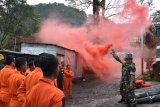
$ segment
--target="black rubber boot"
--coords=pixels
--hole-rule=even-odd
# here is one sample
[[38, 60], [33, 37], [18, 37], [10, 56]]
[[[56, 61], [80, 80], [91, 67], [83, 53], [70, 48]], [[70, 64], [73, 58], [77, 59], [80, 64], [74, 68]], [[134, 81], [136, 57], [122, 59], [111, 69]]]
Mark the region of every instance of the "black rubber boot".
[[131, 104], [127, 104], [127, 106], [125, 107], [137, 107], [137, 104], [135, 103]]

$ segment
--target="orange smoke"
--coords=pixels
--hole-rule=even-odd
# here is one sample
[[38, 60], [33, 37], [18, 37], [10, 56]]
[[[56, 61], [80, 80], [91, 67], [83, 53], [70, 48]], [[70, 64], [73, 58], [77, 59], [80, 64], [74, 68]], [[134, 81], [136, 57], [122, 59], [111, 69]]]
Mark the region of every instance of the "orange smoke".
[[131, 48], [129, 45], [129, 40], [134, 37], [136, 37], [142, 35], [149, 26], [150, 24], [150, 20], [148, 16], [148, 10], [146, 7], [138, 5], [135, 0], [127, 0], [124, 5], [124, 7], [122, 11], [117, 15], [113, 18], [117, 20], [116, 21], [110, 20], [106, 20], [100, 21], [98, 25], [97, 26], [93, 26], [87, 22], [83, 26], [79, 27], [72, 27], [63, 23], [62, 24], [60, 20], [53, 18], [55, 19], [48, 19], [43, 22], [41, 26], [40, 32], [38, 34], [41, 41], [47, 43], [51, 43], [66, 47], [78, 51], [84, 57], [87, 62], [88, 66], [93, 69], [94, 72], [101, 78], [107, 78], [103, 75], [109, 73], [115, 75], [117, 70], [118, 73], [121, 69], [117, 62], [112, 58], [110, 54], [107, 54], [112, 46], [113, 43], [115, 49], [124, 50], [127, 48]]
[[[107, 54], [109, 50], [112, 46], [112, 44], [100, 45], [94, 45], [90, 43], [88, 43], [84, 45], [84, 47], [87, 53], [87, 55], [84, 55], [88, 57], [85, 57], [88, 62], [89, 62], [89, 66], [94, 70], [96, 71], [95, 73], [101, 78], [103, 78], [103, 74], [102, 76], [101, 74], [106, 72], [108, 68], [108, 65], [105, 59], [105, 55]], [[101, 72], [98, 72], [99, 71]]]

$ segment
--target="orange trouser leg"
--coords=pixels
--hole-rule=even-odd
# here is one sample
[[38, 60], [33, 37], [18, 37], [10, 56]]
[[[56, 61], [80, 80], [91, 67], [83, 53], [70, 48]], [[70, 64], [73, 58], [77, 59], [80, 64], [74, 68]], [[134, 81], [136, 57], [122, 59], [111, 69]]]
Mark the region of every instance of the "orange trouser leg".
[[69, 97], [72, 97], [72, 81], [69, 81], [68, 89], [69, 95]]
[[64, 83], [64, 94], [67, 96], [68, 89], [69, 85], [69, 81], [67, 80], [65, 80]]
[[66, 97], [67, 91], [67, 87], [66, 89], [67, 85], [66, 80], [64, 80], [63, 87], [63, 91]]

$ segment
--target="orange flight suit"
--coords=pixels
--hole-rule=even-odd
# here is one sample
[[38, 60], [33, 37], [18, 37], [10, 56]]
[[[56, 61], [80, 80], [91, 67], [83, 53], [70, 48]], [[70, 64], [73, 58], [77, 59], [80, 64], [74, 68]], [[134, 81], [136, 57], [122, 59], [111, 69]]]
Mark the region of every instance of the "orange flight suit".
[[30, 90], [28, 91], [26, 95], [26, 99], [23, 105], [23, 107], [62, 107], [62, 98], [64, 97], [64, 93], [60, 90], [54, 86], [54, 84], [53, 80], [47, 78], [44, 78], [40, 79], [39, 83]]
[[[1, 88], [1, 78], [0, 80], [0, 90]], [[0, 70], [0, 74], [1, 76], [1, 72]]]
[[21, 85], [25, 78], [24, 74], [23, 76], [19, 71], [17, 71], [12, 75], [10, 76], [9, 81], [9, 90], [11, 97], [12, 95], [9, 105], [9, 107], [22, 107], [23, 104], [20, 100], [19, 102], [17, 95], [18, 97], [17, 90], [20, 86]]
[[1, 85], [0, 94], [0, 107], [8, 107], [9, 106], [9, 102], [11, 98], [11, 95], [9, 93], [9, 81], [8, 80], [11, 75], [15, 73], [15, 68], [14, 70], [11, 66], [7, 65], [0, 71], [1, 72], [0, 75], [0, 87]]
[[35, 70], [30, 73], [26, 78], [19, 88], [17, 92], [18, 93], [18, 97], [19, 101], [20, 101], [24, 102], [27, 91], [31, 89], [32, 87], [36, 85], [43, 76], [43, 73], [41, 69], [42, 68], [36, 67]]
[[63, 87], [65, 95], [67, 94], [67, 90], [69, 94], [69, 97], [72, 97], [72, 79], [74, 75], [74, 72], [70, 70], [64, 69], [64, 73], [63, 78], [64, 87]]
[[33, 72], [28, 68], [25, 73], [25, 77], [26, 76], [30, 73]]

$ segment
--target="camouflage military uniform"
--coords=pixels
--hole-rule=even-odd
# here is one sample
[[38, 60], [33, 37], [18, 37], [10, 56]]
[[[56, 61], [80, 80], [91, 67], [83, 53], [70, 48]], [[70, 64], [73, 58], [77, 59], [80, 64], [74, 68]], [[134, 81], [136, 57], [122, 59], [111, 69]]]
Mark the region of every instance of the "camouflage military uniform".
[[[128, 64], [124, 61], [120, 60], [120, 58], [115, 54], [113, 55], [115, 59], [121, 63], [122, 63], [122, 76], [120, 86], [120, 93], [122, 97], [122, 99], [124, 99], [128, 106], [129, 107], [134, 107], [136, 106], [135, 95], [134, 91], [134, 86], [133, 87], [133, 88], [130, 88], [131, 75], [135, 76], [135, 70], [136, 72], [135, 64], [133, 63], [130, 65]], [[134, 83], [135, 82], [134, 80], [132, 84], [134, 85]]]

